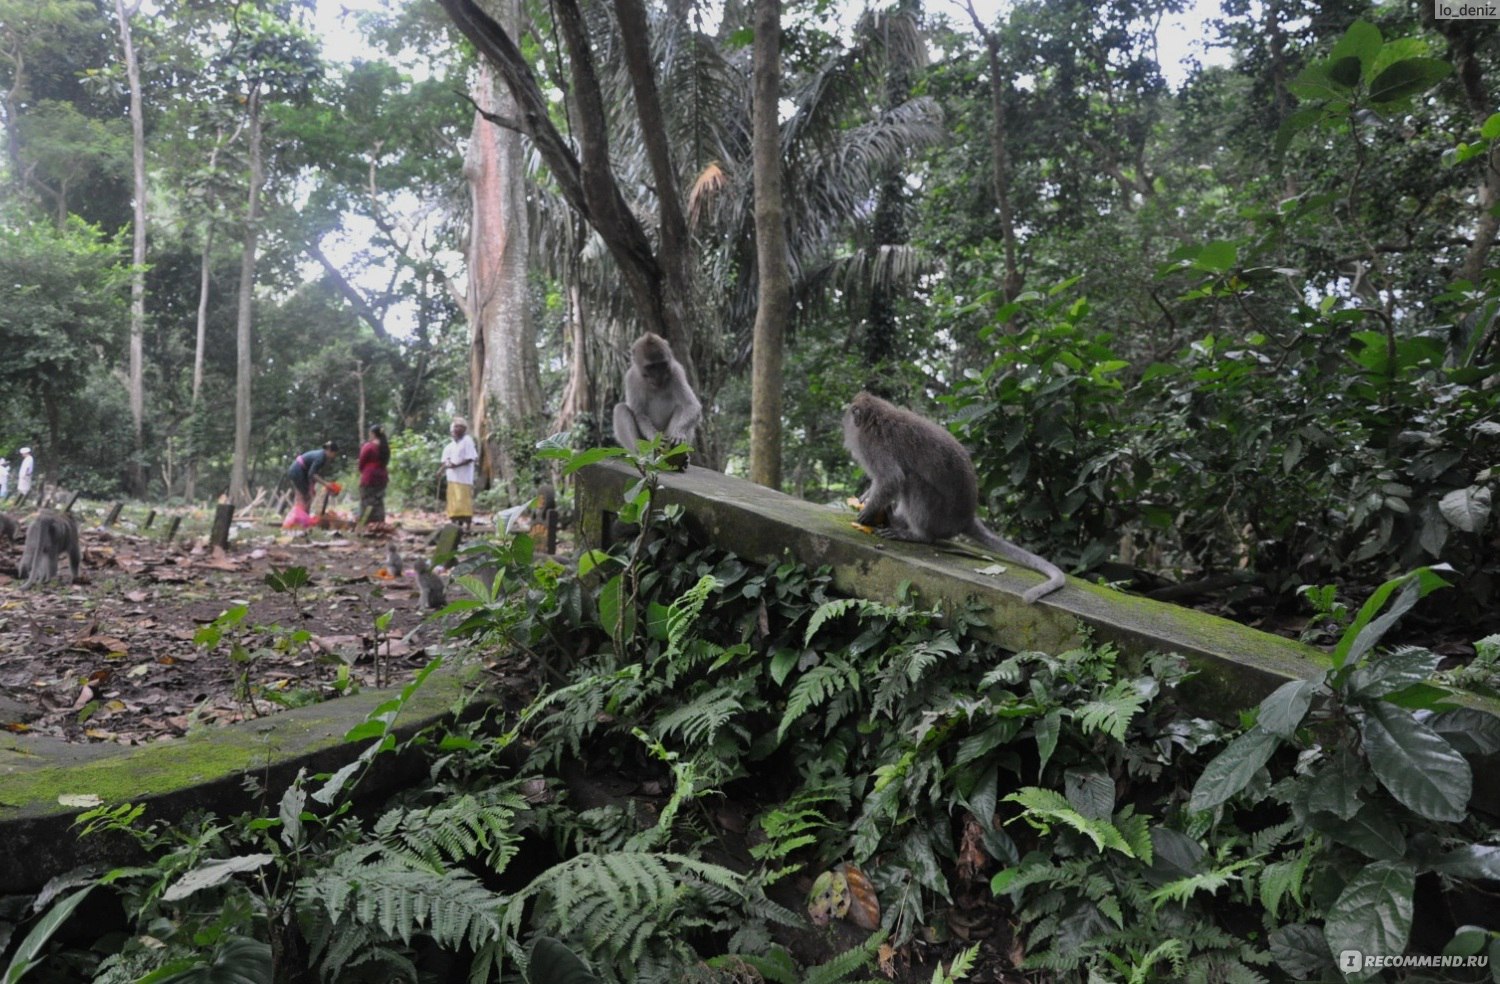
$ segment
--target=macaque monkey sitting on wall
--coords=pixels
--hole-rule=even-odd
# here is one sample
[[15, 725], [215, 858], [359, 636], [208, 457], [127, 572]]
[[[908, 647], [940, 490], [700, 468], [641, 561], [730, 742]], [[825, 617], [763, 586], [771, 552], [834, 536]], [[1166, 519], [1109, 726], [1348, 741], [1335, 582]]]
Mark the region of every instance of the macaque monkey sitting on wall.
[[668, 342], [654, 333], [646, 332], [632, 344], [631, 364], [624, 377], [624, 401], [615, 405], [613, 415], [614, 438], [622, 447], [634, 450], [639, 440], [650, 440], [661, 433], [670, 444], [693, 443], [702, 412], [701, 404], [691, 388], [681, 365], [675, 358]]
[[876, 533], [890, 539], [929, 543], [964, 533], [1006, 559], [1045, 573], [1047, 581], [1026, 591], [1022, 599], [1029, 604], [1064, 585], [1064, 573], [1048, 561], [996, 535], [977, 518], [978, 489], [977, 476], [969, 453], [946, 429], [918, 415], [863, 391], [853, 399], [843, 419], [844, 444], [871, 481], [856, 522], [877, 528]]
[[23, 579], [23, 587], [29, 588], [37, 584], [52, 580], [57, 574], [59, 553], [67, 552], [70, 563], [70, 583], [76, 581], [81, 564], [81, 552], [76, 522], [70, 514], [43, 509], [31, 522], [28, 528], [18, 574]]

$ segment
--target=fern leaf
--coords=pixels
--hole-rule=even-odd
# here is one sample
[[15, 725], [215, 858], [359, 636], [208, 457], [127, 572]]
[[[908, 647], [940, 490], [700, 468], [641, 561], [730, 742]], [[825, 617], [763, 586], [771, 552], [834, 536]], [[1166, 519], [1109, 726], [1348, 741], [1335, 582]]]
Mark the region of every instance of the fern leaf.
[[806, 970], [803, 977], [803, 984], [844, 984], [848, 976], [867, 967], [874, 958], [887, 937], [887, 933], [883, 928], [859, 946], [842, 953], [823, 964]]
[[1098, 850], [1112, 849], [1131, 857], [1137, 856], [1119, 830], [1109, 821], [1089, 819], [1077, 812], [1060, 793], [1036, 787], [1026, 787], [1004, 798], [1019, 803], [1026, 809], [1022, 817], [1034, 827], [1044, 833], [1049, 832], [1051, 824], [1061, 824], [1072, 828], [1092, 840]]
[[710, 594], [719, 587], [720, 582], [712, 574], [704, 574], [696, 584], [670, 605], [667, 616], [667, 658], [673, 658], [682, 651], [682, 642], [698, 619]]
[[1281, 903], [1288, 895], [1298, 906], [1302, 904], [1302, 887], [1309, 861], [1308, 855], [1303, 854], [1294, 858], [1267, 864], [1259, 877], [1259, 895], [1262, 903], [1273, 920], [1278, 918]]
[[1098, 699], [1086, 702], [1076, 710], [1081, 729], [1086, 733], [1097, 731], [1103, 732], [1118, 742], [1124, 742], [1125, 734], [1131, 719], [1146, 705], [1147, 697], [1137, 687], [1133, 680], [1122, 680], [1117, 682]]
[[1219, 889], [1240, 879], [1234, 874], [1240, 869], [1255, 862], [1246, 859], [1227, 866], [1210, 871], [1170, 881], [1149, 894], [1148, 899], [1158, 907], [1167, 902], [1174, 901], [1185, 904], [1191, 897], [1201, 891], [1205, 891], [1210, 895], [1216, 894]]
[[860, 674], [855, 666], [836, 656], [830, 655], [819, 665], [811, 669], [800, 678], [788, 697], [787, 707], [777, 733], [777, 741], [784, 739], [787, 730], [804, 714], [831, 700], [842, 692], [852, 691], [857, 692], [860, 685]]
[[839, 618], [860, 606], [860, 599], [850, 598], [841, 598], [824, 602], [812, 615], [804, 635], [804, 646], [808, 645], [821, 627], [827, 622]]

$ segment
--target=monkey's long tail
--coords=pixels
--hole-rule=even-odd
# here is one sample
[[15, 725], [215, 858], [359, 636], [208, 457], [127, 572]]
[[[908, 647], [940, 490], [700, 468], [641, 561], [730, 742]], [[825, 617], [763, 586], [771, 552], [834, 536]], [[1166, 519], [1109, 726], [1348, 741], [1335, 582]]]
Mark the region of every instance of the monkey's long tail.
[[976, 518], [969, 531], [970, 536], [1006, 559], [1026, 566], [1043, 574], [1048, 578], [1045, 582], [1026, 591], [1023, 595], [1023, 601], [1028, 605], [1066, 585], [1066, 578], [1062, 571], [1049, 561], [993, 533]]

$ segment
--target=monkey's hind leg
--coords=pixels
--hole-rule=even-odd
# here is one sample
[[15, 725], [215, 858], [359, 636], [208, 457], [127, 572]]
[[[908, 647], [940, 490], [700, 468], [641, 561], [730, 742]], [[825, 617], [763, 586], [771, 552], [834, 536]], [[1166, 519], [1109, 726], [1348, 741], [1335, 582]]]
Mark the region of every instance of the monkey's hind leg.
[[620, 402], [615, 405], [613, 413], [613, 430], [616, 441], [621, 447], [631, 451], [635, 450], [639, 441], [647, 439], [641, 427], [636, 414], [626, 402]]

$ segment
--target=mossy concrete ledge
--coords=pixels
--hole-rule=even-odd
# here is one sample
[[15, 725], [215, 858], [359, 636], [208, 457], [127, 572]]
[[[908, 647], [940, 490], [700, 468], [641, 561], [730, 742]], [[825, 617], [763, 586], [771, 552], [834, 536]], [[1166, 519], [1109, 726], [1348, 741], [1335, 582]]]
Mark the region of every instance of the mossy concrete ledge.
[[[399, 689], [370, 691], [227, 726], [196, 731], [183, 738], [134, 747], [71, 744], [41, 737], [0, 733], [0, 895], [34, 892], [52, 876], [89, 862], [117, 866], [137, 857], [133, 842], [118, 836], [79, 837], [70, 825], [83, 808], [61, 805], [59, 798], [95, 796], [105, 805], [145, 804], [143, 821], [178, 821], [191, 810], [210, 810], [222, 817], [255, 810], [274, 817], [282, 794], [301, 768], [313, 773], [333, 772], [362, 752], [369, 742], [346, 743], [342, 737], [383, 703], [398, 697]], [[405, 704], [395, 731], [402, 739], [450, 715], [473, 684], [471, 671], [445, 668], [431, 674]], [[389, 792], [419, 779], [425, 766], [418, 756], [389, 755], [364, 778], [358, 792], [361, 797]], [[244, 790], [242, 779], [253, 774], [269, 791], [270, 803], [261, 804]]]
[[[813, 567], [829, 565], [838, 591], [853, 596], [893, 601], [902, 582], [910, 582], [924, 601], [950, 607], [977, 601], [985, 609], [992, 639], [1007, 650], [1062, 652], [1088, 636], [1116, 643], [1126, 651], [1180, 653], [1200, 671], [1187, 692], [1205, 713], [1227, 719], [1292, 678], [1317, 678], [1328, 666], [1327, 656], [1315, 648], [1192, 610], [1131, 596], [1070, 577], [1066, 586], [1032, 606], [1021, 601], [1021, 594], [1042, 576], [1008, 562], [1002, 574], [979, 573], [997, 562], [954, 548], [885, 541], [851, 527], [852, 512], [802, 500], [702, 468], [664, 475], [659, 503], [681, 505], [693, 533], [744, 558], [762, 563], [791, 558]], [[612, 516], [639, 475], [620, 462], [608, 461], [580, 470], [579, 507], [581, 530], [585, 542], [596, 545], [608, 539]], [[1464, 702], [1500, 715], [1500, 703], [1475, 699]]]

